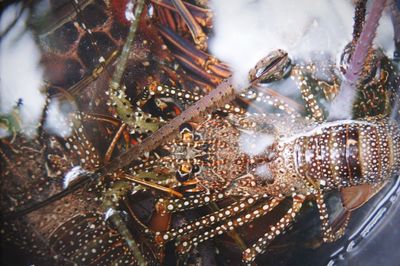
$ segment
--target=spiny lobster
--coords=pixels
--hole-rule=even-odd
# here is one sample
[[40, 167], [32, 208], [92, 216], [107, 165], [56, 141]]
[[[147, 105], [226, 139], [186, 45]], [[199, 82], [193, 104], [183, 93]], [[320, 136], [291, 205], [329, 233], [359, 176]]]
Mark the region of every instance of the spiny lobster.
[[[306, 197], [312, 196], [316, 200], [320, 213], [324, 241], [334, 241], [343, 234], [347, 221], [335, 232], [329, 225], [329, 219], [323, 196], [324, 192], [334, 189], [341, 189], [345, 194], [358, 186], [365, 185], [379, 188], [391, 177], [400, 173], [400, 139], [398, 123], [388, 117], [392, 105], [395, 116], [398, 111], [398, 75], [394, 74], [394, 80], [388, 82], [386, 77], [376, 79], [373, 88], [393, 101], [384, 107], [376, 118], [362, 117], [356, 120], [339, 120], [316, 125], [300, 121], [295, 117], [274, 119], [269, 116], [259, 117], [252, 115], [247, 117], [233, 115], [229, 118], [211, 117], [196, 128], [192, 126], [181, 129], [181, 138], [164, 146], [172, 154], [157, 161], [172, 172], [176, 168], [177, 179], [183, 183], [195, 184], [195, 188], [191, 187], [189, 191], [196, 191], [203, 194], [197, 197], [174, 200], [160, 200], [158, 208], [161, 212], [173, 212], [192, 208], [220, 200], [229, 196], [238, 196], [239, 200], [227, 207], [184, 225], [167, 231], [155, 233], [156, 242], [161, 245], [172, 239], [177, 239], [177, 251], [184, 254], [202, 242], [246, 224], [267, 213], [286, 197], [291, 197], [293, 202], [286, 215], [268, 229], [267, 233], [254, 244], [243, 252], [243, 261], [250, 264], [259, 253], [264, 253], [267, 245], [291, 223], [299, 211]], [[364, 82], [379, 71], [377, 70], [360, 73], [365, 65], [370, 45], [366, 48], [357, 43], [353, 56], [357, 58], [347, 71], [349, 78], [342, 85], [342, 94], [347, 91], [351, 82], [350, 89], [355, 90], [355, 82], [366, 91], [370, 89]], [[302, 91], [315, 121], [320, 121], [323, 115], [312, 94], [307, 91]], [[365, 27], [376, 27], [382, 7], [376, 1]], [[362, 31], [360, 43], [372, 43], [371, 34]], [[347, 205], [346, 208], [353, 209], [363, 204], [365, 200]], [[251, 78], [260, 71], [254, 71], [250, 74]], [[361, 94], [358, 99], [366, 96]]]
[[[170, 170], [178, 169], [177, 178], [183, 183], [191, 181], [197, 186], [191, 190], [200, 191], [203, 204], [231, 196], [240, 198], [233, 204], [199, 219], [168, 231], [156, 233], [156, 241], [161, 245], [166, 241], [177, 238], [177, 248], [179, 253], [185, 253], [202, 242], [250, 222], [267, 213], [288, 196], [293, 200], [292, 207], [284, 217], [268, 229], [267, 233], [252, 246], [244, 251], [244, 262], [251, 262], [257, 254], [264, 252], [267, 245], [293, 221], [307, 196], [314, 198], [320, 211], [324, 241], [333, 241], [344, 233], [344, 227], [337, 232], [330, 228], [328, 215], [323, 196], [325, 192], [335, 189], [344, 189], [365, 184], [376, 186], [383, 184], [391, 177], [399, 173], [400, 168], [400, 138], [398, 125], [388, 120], [348, 120], [329, 122], [321, 124], [307, 123], [300, 120], [294, 120], [300, 125], [308, 125], [293, 134], [293, 127], [283, 122], [281, 116], [279, 120], [268, 116], [248, 115], [231, 115], [226, 118], [213, 116], [190, 132], [185, 127], [181, 132], [183, 138], [165, 146], [173, 156], [160, 159], [158, 163]], [[161, 200], [158, 205], [159, 212], [173, 212], [202, 205], [197, 197], [179, 200]], [[271, 123], [276, 129], [271, 131]], [[187, 138], [186, 134], [194, 134]]]
[[[183, 183], [195, 184], [196, 188], [190, 187], [190, 191], [197, 191], [200, 195], [182, 199], [172, 200], [161, 199], [156, 208], [163, 213], [174, 212], [193, 208], [232, 196], [239, 198], [233, 204], [199, 219], [168, 231], [155, 233], [156, 242], [161, 245], [173, 239], [177, 239], [177, 251], [184, 254], [202, 242], [246, 224], [269, 212], [286, 197], [292, 197], [293, 204], [285, 216], [274, 225], [270, 226], [266, 234], [243, 253], [243, 261], [248, 263], [254, 260], [256, 255], [265, 251], [267, 245], [292, 222], [306, 198], [314, 198], [320, 211], [324, 241], [332, 241], [343, 235], [347, 220], [336, 233], [329, 225], [329, 220], [323, 194], [333, 189], [345, 190], [366, 184], [378, 188], [393, 176], [399, 174], [400, 158], [399, 130], [397, 122], [391, 120], [384, 111], [377, 117], [366, 117], [356, 120], [342, 120], [318, 123], [301, 119], [299, 114], [285, 104], [264, 95], [257, 94], [253, 96], [255, 100], [274, 105], [277, 109], [286, 111], [287, 115], [277, 115], [231, 114], [226, 117], [217, 115], [211, 116], [204, 122], [197, 125], [192, 124], [180, 129], [181, 137], [163, 147], [172, 155], [158, 159], [157, 163], [176, 174], [179, 181]], [[389, 82], [385, 79], [383, 88], [380, 80], [373, 88], [383, 89], [396, 100], [390, 103], [396, 105], [398, 91], [397, 87], [399, 77], [395, 73], [394, 81]], [[303, 97], [308, 102], [313, 121], [321, 121], [322, 109], [314, 100], [314, 95], [304, 90]], [[273, 73], [286, 73], [285, 53], [278, 51], [281, 70]], [[360, 206], [365, 201], [349, 203], [346, 207], [350, 209]], [[250, 78], [254, 75], [263, 71], [251, 71]], [[276, 60], [264, 60], [270, 64]], [[380, 110], [390, 109], [390, 105]], [[398, 111], [395, 107], [393, 113]]]

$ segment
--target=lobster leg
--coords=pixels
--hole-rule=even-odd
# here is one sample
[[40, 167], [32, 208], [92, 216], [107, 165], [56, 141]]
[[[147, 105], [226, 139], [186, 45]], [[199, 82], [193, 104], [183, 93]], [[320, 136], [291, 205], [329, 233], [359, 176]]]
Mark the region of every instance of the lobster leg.
[[95, 113], [91, 113], [81, 112], [81, 116], [83, 120], [88, 121], [92, 121], [105, 122], [110, 124], [116, 127], [120, 127], [122, 125], [121, 121], [117, 119], [107, 115], [99, 114]]
[[194, 92], [186, 91], [178, 88], [166, 86], [166, 85], [157, 85], [153, 83], [148, 87], [144, 88], [147, 95], [143, 95], [142, 99], [146, 101], [149, 97], [154, 95], [157, 96], [166, 97], [170, 97], [175, 99], [186, 105], [190, 105], [199, 100], [199, 99], [203, 96], [199, 94]]
[[184, 254], [190, 251], [194, 247], [200, 243], [214, 237], [233, 230], [236, 228], [248, 223], [264, 215], [270, 211], [280, 203], [282, 199], [277, 199], [273, 198], [275, 199], [269, 200], [265, 203], [260, 203], [254, 210], [246, 212], [237, 217], [232, 220], [225, 221], [219, 225], [214, 228], [209, 229], [204, 231], [200, 234], [195, 237], [185, 237], [181, 238], [177, 244], [177, 252]]
[[100, 166], [100, 157], [92, 143], [87, 138], [84, 132], [84, 127], [82, 124], [82, 115], [79, 113], [75, 114], [71, 123], [73, 128], [73, 134], [67, 138], [66, 147], [67, 149], [77, 153], [80, 157], [80, 163], [82, 167], [86, 170], [90, 171], [96, 169]]
[[292, 71], [295, 77], [297, 82], [300, 89], [301, 95], [306, 104], [306, 109], [310, 112], [311, 116], [312, 119], [318, 122], [323, 122], [325, 118], [324, 113], [322, 109], [319, 105], [307, 82], [307, 78], [306, 78], [304, 69], [300, 66], [301, 67], [294, 67]]
[[157, 211], [162, 214], [167, 213], [171, 213], [183, 211], [192, 209], [200, 207], [209, 204], [209, 203], [221, 200], [227, 197], [224, 193], [215, 193], [213, 194], [198, 194], [191, 196], [183, 198], [167, 199], [162, 198], [158, 200], [155, 207]]
[[177, 27], [176, 22], [173, 15], [172, 14], [169, 10], [159, 10], [159, 12], [163, 13], [164, 16], [168, 26], [171, 27], [171, 28], [173, 31], [177, 31]]
[[[151, 84], [150, 86], [145, 88], [144, 93], [141, 99], [139, 99], [139, 102], [144, 102], [148, 100], [152, 96], [170, 97], [177, 100], [181, 103], [186, 107], [191, 105], [200, 99], [203, 95], [195, 92], [187, 91], [178, 88], [166, 86], [167, 85], [161, 85]], [[246, 110], [240, 107], [235, 104], [225, 104], [221, 109], [221, 111], [231, 113], [238, 113], [242, 114], [246, 112]], [[142, 105], [143, 103], [139, 104]]]
[[[89, 213], [91, 212], [75, 216], [65, 222], [50, 235], [49, 240], [49, 248], [58, 256], [66, 257], [65, 258], [70, 264], [74, 263], [71, 261], [78, 261], [83, 264], [88, 265], [103, 265], [109, 260], [110, 256], [116, 260], [123, 258], [131, 260], [135, 258], [130, 249], [128, 249], [119, 235], [114, 230], [110, 229], [104, 221], [101, 213]], [[70, 231], [80, 236], [79, 240], [71, 241]], [[100, 242], [102, 244], [100, 249]]]
[[90, 75], [81, 80], [67, 89], [67, 90], [70, 94], [74, 96], [79, 95], [80, 91], [81, 91], [88, 87], [88, 85], [99, 78], [103, 75], [110, 75], [106, 72], [107, 70], [107, 66], [108, 66], [113, 62], [115, 61], [119, 54], [119, 51], [115, 51], [110, 54], [110, 56], [101, 61], [97, 67], [92, 71], [92, 75]]
[[177, 11], [183, 19], [188, 27], [192, 35], [194, 41], [196, 45], [200, 50], [204, 50], [207, 49], [207, 37], [200, 26], [189, 11], [185, 5], [184, 5], [182, 0], [172, 0], [173, 5], [175, 6]]
[[156, 241], [159, 245], [163, 245], [165, 241], [169, 241], [176, 238], [180, 238], [186, 235], [191, 234], [195, 232], [204, 228], [208, 228], [216, 223], [222, 222], [231, 217], [238, 214], [247, 208], [251, 207], [257, 200], [257, 197], [250, 197], [248, 198], [243, 198], [239, 201], [235, 202], [228, 206], [217, 211], [202, 217], [199, 219], [184, 225], [178, 228], [170, 230], [166, 232], [156, 232]]
[[246, 98], [252, 100], [257, 103], [267, 104], [276, 108], [283, 111], [290, 116], [299, 117], [302, 109], [298, 104], [282, 95], [281, 95], [270, 89], [263, 89], [255, 91], [250, 90], [240, 94], [241, 97]]
[[334, 231], [332, 227], [330, 226], [328, 210], [327, 209], [322, 193], [317, 193], [316, 196], [316, 201], [320, 216], [321, 224], [321, 229], [323, 236], [323, 241], [326, 242], [333, 242], [342, 237], [345, 232], [347, 225], [350, 216], [347, 216], [346, 220], [341, 226], [338, 230]]
[[[208, 9], [202, 8], [191, 4], [187, 2], [183, 1], [183, 3], [193, 17], [197, 23], [204, 27], [211, 28], [212, 26], [212, 12]], [[178, 12], [176, 8], [172, 3], [171, 5], [171, 1], [161, 0], [152, 0], [151, 2], [158, 5], [159, 6], [165, 8], [174, 12]]]
[[277, 223], [269, 228], [268, 232], [264, 234], [264, 236], [258, 239], [256, 243], [253, 244], [251, 248], [246, 249], [243, 253], [243, 262], [247, 264], [251, 264], [254, 260], [257, 255], [265, 252], [267, 247], [272, 241], [274, 239], [283, 232], [283, 230], [289, 226], [293, 221], [296, 216], [299, 212], [305, 199], [304, 195], [296, 195], [296, 193], [293, 197], [293, 201], [292, 206], [285, 215], [285, 216], [280, 219]]
[[[178, 55], [177, 59], [187, 64], [192, 63], [187, 67], [191, 66], [190, 70], [195, 72], [197, 71], [204, 76], [204, 72], [208, 73], [207, 70], [214, 74], [221, 79], [222, 78], [228, 78], [231, 74], [226, 65], [221, 63], [215, 58], [204, 52], [199, 50], [190, 42], [182, 38], [169, 28], [163, 25], [159, 25], [159, 31], [162, 36], [171, 44], [172, 44], [177, 51], [175, 55], [176, 56]], [[211, 74], [208, 75], [211, 76]]]
[[208, 81], [214, 85], [216, 85], [220, 83], [222, 79], [219, 77], [208, 72], [204, 68], [200, 67], [192, 62], [190, 59], [180, 54], [176, 53], [175, 57], [185, 68], [199, 76], [201, 78]]
[[152, 118], [148, 115], [138, 110], [134, 113], [133, 107], [125, 91], [126, 90], [125, 86], [121, 86], [121, 79], [127, 63], [132, 45], [135, 38], [140, 18], [144, 5], [144, 0], [140, 0], [137, 5], [134, 16], [137, 18], [131, 24], [128, 36], [124, 45], [111, 80], [109, 86], [108, 94], [110, 98], [111, 106], [114, 107], [117, 114], [121, 119], [133, 129], [148, 130], [153, 132], [157, 130], [159, 125], [157, 119]]
[[121, 200], [125, 195], [133, 190], [132, 184], [129, 182], [117, 182], [103, 195], [102, 200], [103, 207], [106, 211], [106, 219], [110, 219], [116, 227], [119, 233], [123, 238], [129, 247], [137, 261], [139, 265], [147, 265], [146, 261], [142, 254], [139, 246], [120, 215], [119, 211], [115, 211], [116, 207], [120, 198]]
[[[104, 162], [106, 163], [110, 161], [112, 154], [116, 146], [118, 141], [122, 134], [124, 134], [125, 137], [127, 135], [123, 133], [126, 133], [127, 124], [123, 123], [122, 123], [115, 135], [108, 148], [105, 155]], [[129, 146], [129, 138], [127, 142], [126, 140], [126, 147], [128, 150]], [[129, 137], [129, 133], [127, 136]]]
[[[165, 16], [165, 11], [162, 9], [157, 9], [156, 11], [158, 19], [160, 23], [165, 25], [166, 24], [170, 24], [167, 21], [166, 14]], [[171, 25], [169, 25], [171, 28], [175, 26], [175, 24]]]

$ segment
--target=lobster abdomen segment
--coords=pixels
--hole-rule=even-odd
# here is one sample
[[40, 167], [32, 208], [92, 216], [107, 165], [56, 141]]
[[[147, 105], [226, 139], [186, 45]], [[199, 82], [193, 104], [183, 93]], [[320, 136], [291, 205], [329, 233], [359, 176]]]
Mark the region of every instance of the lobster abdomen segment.
[[344, 186], [352, 186], [367, 183], [378, 183], [388, 178], [393, 174], [399, 171], [399, 131], [397, 127], [386, 121], [375, 123], [364, 121], [336, 121], [321, 125], [306, 133], [294, 138], [293, 142], [293, 154], [295, 169], [298, 175], [314, 184], [319, 184], [328, 189], [336, 188]]

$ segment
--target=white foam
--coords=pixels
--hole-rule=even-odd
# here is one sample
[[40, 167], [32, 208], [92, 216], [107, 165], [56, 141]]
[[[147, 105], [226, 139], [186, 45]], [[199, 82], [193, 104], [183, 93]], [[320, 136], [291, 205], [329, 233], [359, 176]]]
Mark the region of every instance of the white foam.
[[260, 133], [254, 132], [242, 132], [239, 138], [239, 143], [240, 151], [250, 156], [256, 156], [265, 153], [266, 148], [273, 144], [273, 143], [275, 139], [273, 135], [269, 134]]
[[117, 212], [112, 208], [108, 208], [104, 215], [104, 220], [107, 220]]
[[[29, 136], [34, 136], [42, 113], [42, 109], [45, 103], [45, 95], [40, 91], [42, 84], [43, 69], [40, 65], [41, 56], [40, 51], [35, 42], [31, 32], [26, 29], [26, 21], [29, 14], [25, 11], [20, 18], [8, 33], [0, 40], [0, 113], [9, 113], [15, 108], [18, 101], [22, 99], [22, 105], [19, 107], [22, 121], [22, 130]], [[0, 21], [0, 32], [3, 34], [5, 30], [16, 17], [20, 11], [21, 4], [9, 6], [2, 14]]]
[[59, 100], [55, 99], [54, 98], [49, 105], [45, 124], [45, 129], [50, 133], [64, 138], [70, 136], [72, 133], [72, 129], [70, 125], [70, 121], [68, 115], [71, 111], [64, 111]]
[[[263, 57], [273, 50], [280, 48], [286, 50], [294, 61], [317, 61], [330, 59], [333, 63], [339, 58], [345, 45], [352, 40], [352, 34], [354, 7], [349, 0], [301, 0], [283, 0], [279, 1], [273, 0], [254, 1], [250, 0], [214, 0], [209, 4], [215, 13], [214, 22], [214, 36], [209, 43], [210, 50], [216, 57], [226, 62], [232, 67], [235, 83], [239, 86], [247, 83], [247, 75], [249, 70]], [[393, 29], [389, 16], [386, 12], [381, 20], [376, 43], [390, 53], [394, 51], [393, 38]]]
[[125, 10], [125, 16], [126, 20], [132, 22], [136, 19], [133, 11], [134, 7], [134, 5], [133, 1], [129, 1], [126, 5]]
[[272, 175], [271, 171], [267, 164], [263, 164], [258, 166], [257, 167], [255, 171], [255, 174], [263, 178], [267, 178], [266, 179], [271, 177]]

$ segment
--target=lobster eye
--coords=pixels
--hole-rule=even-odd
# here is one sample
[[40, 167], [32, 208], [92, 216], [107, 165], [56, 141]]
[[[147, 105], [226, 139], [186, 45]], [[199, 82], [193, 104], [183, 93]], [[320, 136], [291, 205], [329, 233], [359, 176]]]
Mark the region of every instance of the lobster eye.
[[192, 140], [196, 138], [194, 136], [194, 131], [192, 125], [188, 123], [185, 123], [181, 125], [179, 129], [180, 131], [181, 137], [184, 142], [189, 142], [194, 141]]
[[194, 131], [192, 125], [189, 123], [182, 123], [184, 124], [180, 125], [179, 130], [180, 134], [182, 134], [186, 132], [194, 133], [192, 132]]
[[201, 170], [199, 166], [197, 165], [193, 165], [191, 173], [194, 174], [198, 174], [200, 171]]
[[188, 174], [183, 174], [178, 171], [176, 173], [176, 179], [180, 182], [184, 182], [188, 180], [190, 175]]
[[191, 142], [194, 138], [194, 135], [190, 132], [185, 132], [181, 134], [182, 140], [187, 143], [187, 142]]
[[179, 168], [177, 172], [176, 173], [176, 177], [179, 182], [184, 182], [188, 180], [191, 176], [193, 168], [191, 164], [187, 163], [183, 163]]
[[193, 139], [196, 141], [198, 141], [202, 139], [201, 135], [197, 133], [196, 132], [193, 136]]
[[165, 110], [168, 106], [168, 104], [161, 100], [156, 98], [155, 101], [154, 99], [156, 105], [161, 111]]

